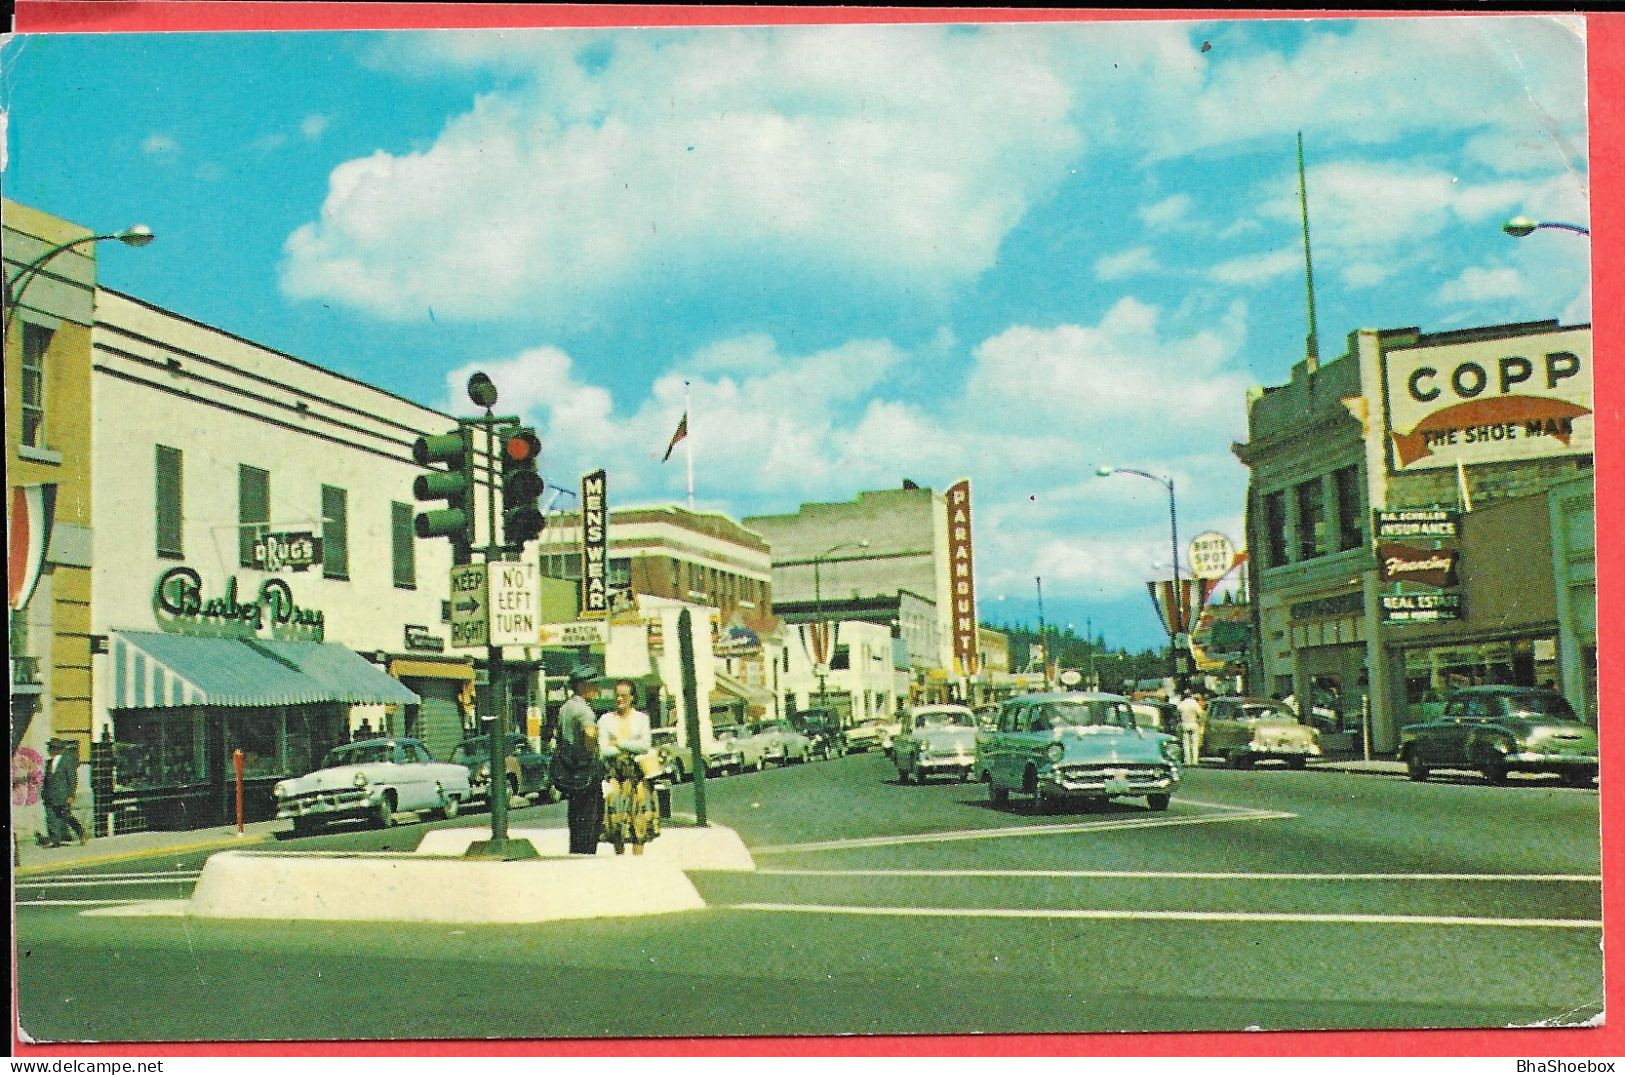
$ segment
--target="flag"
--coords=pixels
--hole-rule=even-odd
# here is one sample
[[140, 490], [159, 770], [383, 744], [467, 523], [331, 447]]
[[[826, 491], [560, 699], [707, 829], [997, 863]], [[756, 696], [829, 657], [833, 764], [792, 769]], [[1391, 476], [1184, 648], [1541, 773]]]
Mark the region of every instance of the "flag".
[[8, 548], [8, 595], [10, 608], [17, 611], [26, 608], [35, 588], [44, 565], [53, 525], [57, 487], [54, 483], [14, 487], [9, 523]]
[[677, 444], [687, 436], [688, 430], [687, 422], [688, 416], [685, 410], [662, 458], [662, 462], [668, 461]]

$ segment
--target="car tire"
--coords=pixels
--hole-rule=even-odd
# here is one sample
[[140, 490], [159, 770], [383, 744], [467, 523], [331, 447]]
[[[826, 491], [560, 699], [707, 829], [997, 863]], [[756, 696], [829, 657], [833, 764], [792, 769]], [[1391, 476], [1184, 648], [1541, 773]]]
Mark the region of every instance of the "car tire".
[[1027, 805], [1029, 813], [1035, 816], [1042, 816], [1051, 813], [1052, 802], [1043, 794], [1041, 789], [1035, 788]]
[[928, 781], [928, 775], [917, 765], [913, 767], [912, 778], [914, 782], [921, 785], [925, 785]]
[[965, 769], [960, 772], [959, 779], [959, 783], [965, 783], [970, 781], [970, 769]]
[[897, 773], [898, 783], [905, 786], [911, 783], [912, 775], [909, 771], [903, 768], [898, 768]]
[[374, 812], [374, 818], [376, 827], [386, 829], [394, 827], [397, 800], [394, 792], [390, 790], [385, 792]]
[[297, 817], [292, 820], [292, 832], [295, 837], [302, 837], [316, 834], [322, 830], [322, 823], [317, 819], [309, 817]]
[[1597, 771], [1587, 768], [1565, 770], [1561, 775], [1562, 784], [1571, 787], [1589, 787], [1595, 782]]
[[1169, 807], [1171, 799], [1171, 795], [1167, 793], [1153, 793], [1146, 796], [1147, 804], [1150, 810], [1158, 812], [1166, 811]]
[[460, 803], [457, 798], [447, 795], [443, 787], [439, 789], [440, 804], [439, 812], [442, 818], [449, 820], [457, 817], [460, 811]]
[[1429, 778], [1430, 770], [1416, 758], [1415, 751], [1411, 750], [1406, 752], [1403, 759], [1405, 763], [1408, 777], [1411, 781], [1424, 782]]
[[1505, 759], [1491, 759], [1482, 766], [1480, 770], [1487, 783], [1494, 785], [1503, 785], [1507, 783], [1508, 773]]
[[1009, 801], [1009, 790], [989, 780], [989, 799], [992, 806], [999, 808], [1007, 807]]
[[1306, 769], [1308, 760], [1306, 756], [1292, 756], [1287, 759], [1288, 768], [1295, 770], [1302, 770]]

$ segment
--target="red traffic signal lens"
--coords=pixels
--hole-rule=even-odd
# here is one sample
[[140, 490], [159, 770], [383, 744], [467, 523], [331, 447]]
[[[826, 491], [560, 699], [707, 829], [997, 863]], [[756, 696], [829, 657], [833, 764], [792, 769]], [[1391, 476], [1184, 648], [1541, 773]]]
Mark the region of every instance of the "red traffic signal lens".
[[514, 462], [521, 463], [538, 459], [541, 451], [541, 445], [538, 437], [532, 432], [525, 430], [508, 436], [504, 450], [508, 459]]

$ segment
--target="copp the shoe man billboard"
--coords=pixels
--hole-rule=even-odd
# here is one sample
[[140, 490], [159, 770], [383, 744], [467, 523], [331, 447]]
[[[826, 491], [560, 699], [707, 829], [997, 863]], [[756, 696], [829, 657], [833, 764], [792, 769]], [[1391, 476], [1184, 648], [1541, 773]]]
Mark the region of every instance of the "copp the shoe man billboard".
[[1395, 472], [1589, 453], [1593, 452], [1593, 393], [1591, 331], [1588, 326], [1545, 332], [1390, 350], [1385, 354], [1385, 386], [1388, 402], [1390, 465]]

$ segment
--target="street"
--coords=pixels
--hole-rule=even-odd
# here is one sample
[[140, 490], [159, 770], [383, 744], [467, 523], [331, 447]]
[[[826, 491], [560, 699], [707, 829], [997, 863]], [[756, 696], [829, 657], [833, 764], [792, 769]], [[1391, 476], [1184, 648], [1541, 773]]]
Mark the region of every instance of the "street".
[[[684, 914], [527, 927], [247, 922], [95, 914], [126, 903], [186, 897], [206, 854], [173, 855], [23, 880], [16, 891], [20, 1025], [38, 1040], [312, 1039], [997, 1033], [1498, 1026], [1582, 1022], [1602, 1009], [1598, 793], [1528, 778], [1500, 788], [1446, 773], [1423, 785], [1392, 776], [1267, 768], [1190, 770], [1168, 813], [1150, 813], [1139, 800], [1034, 815], [1020, 798], [996, 810], [978, 783], [905, 786], [879, 751], [707, 782], [710, 821], [737, 829], [756, 859], [756, 873], [693, 873], [708, 909]], [[282, 850], [410, 850], [424, 825], [279, 841]], [[562, 804], [514, 811], [514, 827], [563, 824]], [[693, 811], [691, 784], [675, 795], [677, 813]]]

